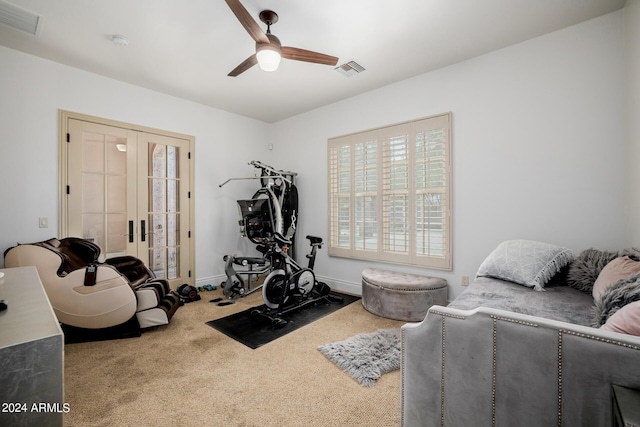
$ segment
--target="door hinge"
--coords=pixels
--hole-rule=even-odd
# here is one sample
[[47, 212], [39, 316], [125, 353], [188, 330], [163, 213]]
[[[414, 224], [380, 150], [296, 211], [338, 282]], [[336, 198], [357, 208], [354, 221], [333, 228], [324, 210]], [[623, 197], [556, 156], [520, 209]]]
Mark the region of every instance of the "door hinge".
[[191, 197], [191, 193], [192, 192], [188, 191], [188, 199], [192, 198]]
[[70, 133], [67, 133], [66, 136], [66, 142], [69, 143], [70, 141]]
[[188, 231], [188, 238], [191, 238], [191, 231]]
[[69, 195], [70, 193], [70, 187], [68, 184], [66, 187], [66, 194]]
[[191, 159], [191, 152], [188, 152], [188, 159]]
[[189, 270], [188, 273], [188, 277], [191, 277], [191, 270]]

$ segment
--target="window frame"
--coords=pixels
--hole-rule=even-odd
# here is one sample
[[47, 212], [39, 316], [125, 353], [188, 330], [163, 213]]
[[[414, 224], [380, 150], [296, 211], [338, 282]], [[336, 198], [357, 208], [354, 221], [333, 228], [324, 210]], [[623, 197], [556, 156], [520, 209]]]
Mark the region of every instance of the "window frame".
[[[327, 139], [328, 201], [328, 252], [329, 256], [416, 266], [452, 271], [452, 243], [452, 113], [448, 112], [401, 123]], [[396, 231], [392, 230], [390, 218], [399, 216], [406, 219], [394, 222]], [[419, 254], [418, 244], [426, 245]], [[427, 230], [418, 237], [418, 229]], [[425, 150], [436, 148], [430, 155]], [[439, 223], [442, 233], [436, 232]], [[398, 203], [390, 205], [392, 198]], [[429, 186], [435, 182], [442, 185]], [[371, 230], [376, 230], [376, 234], [372, 236]], [[375, 214], [370, 210], [375, 205]], [[437, 177], [430, 180], [427, 175]], [[428, 206], [436, 206], [432, 211]]]

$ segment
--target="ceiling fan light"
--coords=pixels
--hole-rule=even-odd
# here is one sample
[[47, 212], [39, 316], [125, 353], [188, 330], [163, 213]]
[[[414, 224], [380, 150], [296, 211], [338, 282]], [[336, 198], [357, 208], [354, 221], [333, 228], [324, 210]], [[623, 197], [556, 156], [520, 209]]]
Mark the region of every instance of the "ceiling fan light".
[[256, 56], [258, 64], [262, 70], [271, 72], [277, 70], [281, 59], [280, 50], [275, 46], [269, 44], [265, 44], [257, 48]]

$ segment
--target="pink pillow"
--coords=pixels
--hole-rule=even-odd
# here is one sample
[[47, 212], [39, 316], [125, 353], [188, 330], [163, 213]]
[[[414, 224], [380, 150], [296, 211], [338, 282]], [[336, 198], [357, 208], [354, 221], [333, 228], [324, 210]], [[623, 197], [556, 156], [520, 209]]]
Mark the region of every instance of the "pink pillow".
[[605, 324], [601, 326], [601, 329], [609, 331], [633, 335], [640, 336], [640, 301], [635, 301], [624, 306], [609, 317]]
[[599, 299], [607, 288], [618, 281], [629, 277], [634, 274], [640, 273], [640, 263], [631, 259], [627, 256], [616, 258], [607, 264], [601, 271], [593, 286], [592, 294], [595, 299]]

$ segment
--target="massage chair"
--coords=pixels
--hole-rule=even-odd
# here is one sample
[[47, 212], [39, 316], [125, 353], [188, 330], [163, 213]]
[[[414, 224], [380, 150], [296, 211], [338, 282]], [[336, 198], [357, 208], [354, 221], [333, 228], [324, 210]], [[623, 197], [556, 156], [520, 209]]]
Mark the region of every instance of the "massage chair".
[[180, 298], [172, 292], [166, 280], [156, 278], [154, 274], [140, 259], [130, 256], [117, 257], [98, 262], [100, 247], [92, 242], [78, 238], [51, 239], [29, 244], [20, 244], [5, 251], [5, 267], [35, 266], [59, 322], [76, 328], [93, 329], [109, 328], [124, 324], [136, 318], [141, 329], [168, 323], [180, 305]]

